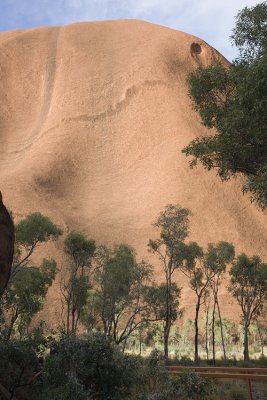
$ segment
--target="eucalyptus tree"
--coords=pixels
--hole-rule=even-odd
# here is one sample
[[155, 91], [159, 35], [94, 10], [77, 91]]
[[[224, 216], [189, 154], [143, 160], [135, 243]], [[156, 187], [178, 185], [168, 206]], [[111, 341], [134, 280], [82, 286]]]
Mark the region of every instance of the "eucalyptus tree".
[[183, 262], [180, 268], [182, 272], [186, 275], [189, 280], [189, 286], [195, 293], [196, 299], [195, 318], [194, 322], [195, 328], [195, 338], [194, 342], [195, 348], [195, 362], [198, 362], [199, 356], [198, 348], [199, 336], [199, 326], [198, 321], [201, 307], [206, 301], [212, 289], [214, 299], [213, 326], [213, 358], [215, 362], [215, 344], [214, 333], [215, 311], [215, 306], [219, 307], [218, 294], [219, 286], [221, 282], [223, 272], [225, 271], [226, 265], [234, 258], [234, 249], [232, 245], [226, 242], [220, 242], [216, 245], [212, 244], [208, 245], [207, 251], [205, 251], [195, 242], [191, 242], [191, 243], [183, 245]]
[[230, 271], [231, 280], [229, 290], [236, 299], [242, 311], [242, 315], [244, 332], [244, 360], [249, 360], [249, 330], [252, 320], [256, 321], [262, 311], [267, 295], [267, 264], [263, 263], [258, 255], [250, 258], [244, 253], [237, 257], [237, 259], [233, 264]]
[[182, 264], [184, 255], [183, 250], [184, 241], [188, 235], [189, 231], [189, 222], [190, 210], [177, 205], [169, 204], [165, 208], [160, 214], [155, 223], [154, 226], [160, 229], [160, 237], [154, 241], [150, 239], [148, 245], [150, 251], [158, 256], [163, 267], [165, 278], [165, 316], [163, 325], [164, 331], [164, 352], [166, 357], [168, 357], [168, 349], [170, 330], [173, 323], [173, 318], [172, 316], [175, 311], [173, 302], [172, 301], [172, 292], [173, 284], [172, 279], [174, 271], [178, 269]]
[[15, 246], [15, 253], [11, 276], [15, 274], [20, 268], [28, 265], [30, 258], [38, 246], [52, 240], [57, 240], [59, 236], [63, 233], [61, 228], [52, 222], [49, 217], [45, 216], [38, 212], [30, 214], [23, 219], [17, 224], [15, 226], [16, 239]]
[[162, 307], [158, 286], [152, 284], [152, 267], [144, 261], [137, 263], [134, 249], [127, 245], [122, 244], [109, 248], [103, 246], [98, 248], [94, 263], [94, 284], [89, 293], [87, 304], [82, 313], [82, 321], [88, 328], [97, 327], [103, 330], [105, 336], [112, 338], [115, 343], [124, 349], [127, 343], [128, 338], [137, 330], [148, 326], [149, 322], [160, 320], [162, 317], [160, 307]]
[[33, 317], [40, 311], [43, 309], [47, 292], [49, 288], [52, 284], [55, 278], [57, 270], [55, 260], [51, 259], [44, 259], [39, 267], [33, 265], [23, 268], [16, 273], [9, 282], [8, 289], [4, 294], [2, 307], [4, 310], [3, 314], [5, 319], [4, 330], [4, 335], [8, 340], [12, 337], [17, 337], [22, 338], [28, 334], [28, 330]]
[[203, 123], [208, 129], [215, 128], [212, 134], [199, 137], [190, 142], [183, 150], [186, 155], [193, 157], [190, 163], [192, 167], [200, 163], [208, 170], [215, 169], [222, 180], [227, 180], [233, 176], [240, 175], [244, 177], [243, 191], [249, 193], [254, 201], [263, 208], [267, 206], [267, 136], [266, 132], [267, 118], [267, 2], [265, 1], [252, 8], [245, 7], [237, 16], [236, 25], [232, 36], [232, 40], [239, 50], [239, 57], [231, 64], [221, 61], [217, 61], [206, 67], [201, 66], [189, 76], [188, 82], [189, 86], [189, 93], [195, 109], [200, 115]]
[[212, 326], [212, 338], [213, 360], [215, 364], [215, 313], [217, 308], [219, 318], [221, 338], [224, 356], [225, 361], [226, 359], [226, 353], [224, 339], [223, 331], [223, 327], [220, 308], [219, 303], [219, 289], [223, 279], [226, 272], [226, 267], [232, 262], [235, 255], [235, 251], [233, 245], [227, 242], [222, 241], [217, 244], [209, 244], [206, 256], [206, 260], [208, 267], [215, 273], [211, 281], [211, 288], [213, 296]]
[[61, 289], [66, 309], [66, 319], [65, 326], [67, 334], [76, 334], [81, 315], [82, 309], [85, 305], [87, 300], [87, 293], [90, 286], [90, 281], [89, 276], [94, 255], [96, 250], [95, 241], [87, 238], [82, 234], [78, 232], [70, 232], [67, 236], [64, 242], [64, 248], [68, 258], [68, 265], [66, 269], [66, 272], [62, 278], [61, 285]]
[[204, 251], [197, 243], [193, 242], [186, 245], [184, 245], [184, 256], [183, 263], [180, 269], [183, 273], [189, 280], [189, 286], [194, 292], [196, 296], [195, 314], [194, 323], [195, 332], [194, 345], [194, 357], [196, 364], [199, 359], [198, 342], [199, 344], [199, 325], [198, 325], [200, 309], [202, 304], [204, 304], [206, 298], [211, 284], [211, 282], [214, 276], [214, 272], [208, 266], [206, 261]]
[[7, 331], [7, 337], [9, 338], [13, 335], [15, 328], [22, 337], [28, 329], [33, 316], [42, 309], [48, 289], [52, 284], [56, 274], [56, 262], [52, 259], [43, 259], [41, 265], [32, 264], [31, 257], [38, 247], [51, 240], [57, 240], [63, 231], [47, 217], [38, 212], [28, 215], [15, 225], [15, 250], [10, 279], [8, 285], [1, 302], [2, 314], [5, 321], [2, 328]]

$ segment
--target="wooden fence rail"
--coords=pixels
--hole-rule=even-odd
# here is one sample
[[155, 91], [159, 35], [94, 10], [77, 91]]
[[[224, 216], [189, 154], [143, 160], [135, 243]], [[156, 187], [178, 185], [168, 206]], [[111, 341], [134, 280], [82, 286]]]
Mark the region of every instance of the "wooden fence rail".
[[212, 366], [214, 367], [194, 366], [176, 366], [172, 365], [166, 367], [170, 374], [180, 374], [186, 370], [190, 370], [194, 372], [199, 376], [203, 377], [207, 377], [219, 379], [237, 379], [246, 380], [248, 383], [248, 392], [251, 400], [253, 400], [252, 388], [251, 381], [254, 380], [263, 381], [267, 381], [267, 368], [257, 368], [235, 367], [220, 367]]
[[240, 367], [236, 367], [206, 366], [182, 366], [170, 365], [166, 368], [170, 371], [190, 370], [199, 371], [216, 371], [237, 372], [244, 372], [253, 374], [255, 373], [259, 373], [263, 375], [267, 374], [267, 368], [256, 368]]

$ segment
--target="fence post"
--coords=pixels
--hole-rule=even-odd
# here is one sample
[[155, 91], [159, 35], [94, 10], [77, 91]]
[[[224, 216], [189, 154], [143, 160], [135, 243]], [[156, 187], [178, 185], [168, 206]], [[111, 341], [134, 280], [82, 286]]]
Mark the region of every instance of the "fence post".
[[248, 387], [250, 396], [250, 400], [253, 400], [252, 392], [252, 388], [251, 381], [249, 378], [248, 383]]

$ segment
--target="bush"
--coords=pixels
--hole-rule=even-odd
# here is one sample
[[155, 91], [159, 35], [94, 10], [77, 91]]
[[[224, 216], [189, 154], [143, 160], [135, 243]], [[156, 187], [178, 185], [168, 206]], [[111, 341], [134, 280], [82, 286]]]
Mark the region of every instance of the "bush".
[[11, 392], [16, 395], [18, 388], [26, 387], [29, 392], [31, 388], [27, 386], [31, 377], [38, 371], [39, 363], [38, 357], [34, 351], [30, 342], [8, 341], [0, 341], [0, 352], [1, 356], [0, 363], [0, 382]]
[[168, 376], [162, 356], [157, 352], [153, 352], [150, 357], [144, 359], [139, 356], [133, 356], [125, 355], [109, 340], [103, 334], [97, 333], [92, 333], [84, 338], [70, 337], [65, 337], [55, 344], [51, 350], [51, 354], [45, 359], [43, 377], [38, 389], [41, 400], [70, 400], [75, 399], [80, 400], [91, 399], [104, 400], [146, 399], [147, 393], [161, 391], [168, 380]]
[[190, 371], [184, 371], [181, 375], [177, 383], [180, 387], [180, 391], [185, 395], [187, 399], [193, 399], [198, 398], [198, 400], [207, 399], [212, 399], [216, 391], [216, 387], [213, 379], [209, 378], [204, 378], [197, 375], [197, 374]]
[[42, 398], [56, 399], [61, 398], [65, 400], [74, 398], [80, 400], [97, 397], [99, 399], [120, 399], [122, 395], [127, 395], [128, 387], [123, 385], [122, 379], [125, 375], [122, 356], [112, 344], [101, 334], [94, 333], [83, 339], [72, 337], [65, 337], [55, 344], [51, 350], [51, 354], [46, 358], [44, 368], [43, 388], [44, 392]]

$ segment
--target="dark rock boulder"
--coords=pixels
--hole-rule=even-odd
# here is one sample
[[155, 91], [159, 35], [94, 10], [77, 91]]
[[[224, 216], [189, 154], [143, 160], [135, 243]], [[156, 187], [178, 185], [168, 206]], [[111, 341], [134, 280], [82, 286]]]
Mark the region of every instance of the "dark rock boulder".
[[15, 238], [14, 229], [14, 225], [9, 213], [4, 205], [2, 199], [2, 195], [0, 191], [0, 298], [3, 293], [6, 287], [9, 280], [12, 266], [14, 250], [14, 242]]

